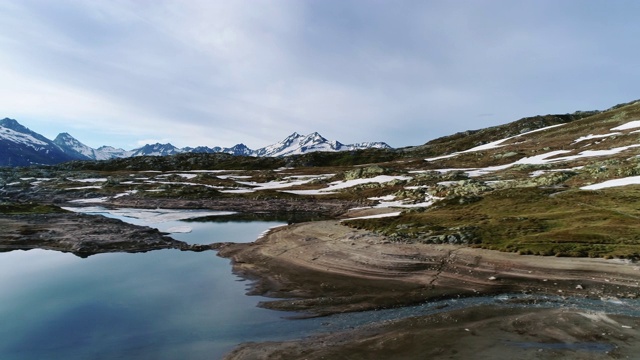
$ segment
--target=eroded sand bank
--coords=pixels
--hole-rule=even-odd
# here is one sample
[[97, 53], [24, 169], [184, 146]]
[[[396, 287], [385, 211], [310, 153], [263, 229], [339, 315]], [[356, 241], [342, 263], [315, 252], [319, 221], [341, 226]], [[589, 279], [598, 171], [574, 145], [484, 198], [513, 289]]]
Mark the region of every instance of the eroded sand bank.
[[[596, 299], [635, 298], [640, 294], [640, 267], [630, 261], [598, 259], [527, 256], [453, 245], [413, 244], [392, 243], [383, 237], [370, 232], [352, 229], [334, 220], [298, 224], [277, 228], [252, 244], [227, 244], [220, 249], [220, 255], [231, 258], [235, 272], [254, 281], [252, 293], [276, 298], [261, 305], [275, 309], [299, 311], [308, 316], [408, 305], [436, 299], [519, 292], [583, 297]], [[539, 309], [529, 308], [509, 309], [484, 306], [372, 325], [351, 331], [317, 336], [309, 339], [276, 343], [244, 344], [228, 355], [227, 359], [347, 358], [351, 359], [392, 358], [420, 359], [429, 358], [478, 359], [516, 358], [530, 359], [559, 358], [581, 359], [632, 358], [638, 353], [640, 319], [629, 317], [612, 317], [606, 314], [584, 312], [574, 309]]]

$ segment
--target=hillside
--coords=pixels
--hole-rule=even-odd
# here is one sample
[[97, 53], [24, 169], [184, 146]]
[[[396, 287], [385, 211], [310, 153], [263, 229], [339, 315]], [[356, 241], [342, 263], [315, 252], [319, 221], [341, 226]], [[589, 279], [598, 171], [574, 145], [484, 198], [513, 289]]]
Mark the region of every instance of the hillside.
[[640, 230], [637, 226], [639, 191], [637, 185], [640, 174], [640, 102], [632, 102], [601, 111], [531, 117], [504, 125], [436, 139], [418, 147], [398, 150], [374, 149], [333, 153], [317, 152], [286, 157], [255, 158], [218, 153], [184, 153], [163, 157], [144, 156], [96, 162], [74, 162], [38, 169], [3, 170], [0, 190], [8, 197], [19, 194], [41, 201], [94, 201], [123, 205], [151, 201], [156, 204], [186, 200], [196, 207], [206, 207], [224, 199], [281, 199], [302, 203], [341, 201], [356, 202], [375, 211], [388, 209], [395, 216], [354, 220], [344, 223], [355, 228], [374, 230], [397, 242], [456, 243], [498, 250], [545, 255], [639, 257], [640, 253]]

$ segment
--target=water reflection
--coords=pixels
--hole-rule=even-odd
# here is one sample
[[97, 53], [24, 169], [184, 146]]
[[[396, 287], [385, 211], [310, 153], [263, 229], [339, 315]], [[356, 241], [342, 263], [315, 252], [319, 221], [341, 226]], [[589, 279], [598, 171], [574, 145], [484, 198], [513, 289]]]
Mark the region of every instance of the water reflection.
[[[172, 359], [176, 358], [203, 359], [217, 358], [241, 341], [272, 338], [283, 335], [272, 330], [278, 328], [291, 335], [303, 330], [305, 322], [296, 322], [291, 326], [282, 326], [283, 317], [291, 314], [256, 308], [257, 302], [265, 299], [245, 296], [247, 283], [232, 275], [228, 260], [217, 257], [214, 252], [199, 253], [164, 250], [133, 254], [100, 254], [82, 260], [72, 254], [41, 250], [0, 252], [0, 359], [40, 359], [47, 358], [70, 359], [111, 359], [120, 357], [130, 359]], [[218, 224], [206, 230], [206, 225], [190, 234], [179, 234], [187, 237], [202, 236], [201, 231], [210, 237], [250, 241], [275, 223]]]

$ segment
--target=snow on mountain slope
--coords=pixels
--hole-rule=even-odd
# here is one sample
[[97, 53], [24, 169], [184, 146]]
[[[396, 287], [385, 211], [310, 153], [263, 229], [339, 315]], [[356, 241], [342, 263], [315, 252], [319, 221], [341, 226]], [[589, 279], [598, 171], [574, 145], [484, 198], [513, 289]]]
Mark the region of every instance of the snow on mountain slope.
[[37, 151], [45, 149], [49, 145], [47, 142], [40, 140], [33, 136], [29, 134], [18, 132], [8, 128], [0, 127], [0, 138], [23, 145], [30, 147]]
[[122, 149], [118, 149], [108, 146], [103, 146], [97, 149], [94, 149], [84, 144], [67, 133], [61, 133], [52, 141], [61, 148], [65, 153], [80, 158], [84, 157], [91, 160], [105, 160], [117, 158], [127, 157], [131, 156], [131, 152], [126, 151]]
[[76, 155], [83, 156], [89, 159], [95, 159], [95, 150], [82, 143], [69, 134], [67, 133], [61, 133], [52, 141], [57, 145], [66, 153], [72, 155]]
[[323, 151], [326, 152], [347, 151], [371, 148], [380, 148], [378, 149], [391, 148], [386, 144], [381, 142], [361, 143], [345, 145], [337, 141], [330, 141], [323, 137], [317, 132], [304, 136], [295, 132], [279, 142], [257, 150], [255, 152], [255, 156], [264, 157], [278, 157]]
[[105, 160], [141, 156], [165, 156], [188, 152], [199, 153], [223, 153], [242, 156], [269, 157], [278, 157], [316, 152], [327, 152], [348, 151], [372, 148], [385, 149], [391, 148], [386, 144], [382, 142], [369, 142], [346, 145], [336, 141], [329, 141], [316, 132], [305, 136], [295, 132], [281, 141], [257, 150], [253, 150], [241, 143], [229, 148], [215, 147], [211, 148], [206, 146], [178, 148], [171, 144], [149, 144], [129, 151], [109, 146], [103, 146], [97, 149], [92, 148], [84, 144], [68, 133], [61, 133], [52, 141], [39, 134], [32, 131], [20, 124], [15, 120], [6, 118], [0, 121], [0, 155], [5, 158], [0, 160], [0, 165], [19, 166], [34, 164], [52, 164], [72, 160]]
[[139, 156], [162, 156], [173, 155], [184, 152], [183, 150], [176, 147], [169, 143], [165, 144], [155, 143], [157, 144], [148, 144], [140, 148], [134, 149], [131, 154], [132, 157]]
[[132, 156], [132, 151], [128, 151], [120, 148], [115, 148], [111, 146], [102, 146], [94, 151], [96, 160], [105, 160], [119, 158], [124, 158]]
[[0, 166], [26, 166], [36, 164], [52, 164], [77, 159], [77, 157], [71, 156], [62, 151], [59, 147], [50, 140], [39, 134], [19, 124], [16, 120], [5, 118], [0, 121]]

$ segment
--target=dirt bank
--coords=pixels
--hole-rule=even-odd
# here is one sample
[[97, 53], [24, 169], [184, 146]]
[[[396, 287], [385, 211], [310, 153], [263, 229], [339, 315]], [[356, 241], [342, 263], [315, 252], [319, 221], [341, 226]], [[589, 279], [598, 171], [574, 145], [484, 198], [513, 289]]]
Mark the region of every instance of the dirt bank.
[[510, 292], [520, 292], [593, 297], [637, 297], [640, 291], [640, 266], [626, 261], [598, 259], [527, 256], [451, 245], [415, 244], [397, 244], [373, 233], [346, 227], [338, 221], [322, 221], [291, 225], [277, 229], [252, 244], [228, 244], [221, 247], [219, 255], [233, 259], [234, 272], [256, 281], [252, 293], [282, 299], [261, 304], [268, 308], [308, 312], [320, 315], [342, 312], [406, 305], [437, 298], [482, 295]]

